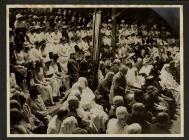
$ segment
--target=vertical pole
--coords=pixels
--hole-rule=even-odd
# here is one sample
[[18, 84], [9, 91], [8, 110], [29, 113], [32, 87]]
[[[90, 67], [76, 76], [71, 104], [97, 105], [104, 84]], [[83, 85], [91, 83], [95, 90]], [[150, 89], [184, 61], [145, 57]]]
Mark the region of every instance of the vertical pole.
[[92, 86], [93, 90], [95, 90], [98, 84], [98, 67], [99, 63], [100, 49], [100, 44], [101, 40], [100, 36], [101, 22], [101, 13], [100, 11], [96, 11], [96, 9], [93, 15], [93, 35], [92, 39], [93, 43], [93, 51], [92, 55], [93, 61], [93, 69], [94, 67], [93, 71], [94, 69], [93, 74], [93, 81]]
[[100, 12], [96, 12], [96, 10], [93, 16], [93, 60], [97, 60], [97, 62], [99, 58], [100, 48], [99, 50], [100, 44], [100, 34], [101, 20], [101, 14]]
[[117, 26], [115, 18], [116, 16], [116, 9], [114, 8], [112, 8], [112, 35], [111, 44], [113, 51], [116, 49], [116, 30]]

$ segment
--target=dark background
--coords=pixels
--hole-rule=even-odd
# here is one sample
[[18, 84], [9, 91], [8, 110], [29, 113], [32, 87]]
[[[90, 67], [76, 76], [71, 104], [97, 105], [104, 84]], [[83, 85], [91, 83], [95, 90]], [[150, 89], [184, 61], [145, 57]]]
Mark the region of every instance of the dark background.
[[[0, 140], [9, 139], [14, 139], [12, 138], [7, 138], [6, 133], [7, 133], [6, 122], [7, 117], [6, 114], [7, 114], [6, 107], [7, 107], [6, 102], [7, 99], [6, 86], [7, 81], [6, 76], [6, 65], [7, 67], [6, 58], [6, 4], [126, 4], [144, 4], [155, 4], [162, 5], [160, 4], [171, 5], [169, 4], [176, 5], [184, 5], [183, 9], [184, 31], [184, 86], [184, 109], [185, 107], [184, 114], [184, 138], [168, 138], [164, 137], [160, 138], [110, 138], [89, 138], [94, 140], [98, 139], [101, 140], [107, 139], [111, 140], [112, 139], [130, 139], [134, 140], [145, 139], [156, 139], [154, 140], [160, 139], [167, 140], [171, 139], [178, 140], [184, 139], [188, 140], [189, 138], [189, 122], [189, 100], [189, 94], [187, 93], [189, 90], [188, 81], [189, 83], [189, 78], [188, 74], [189, 70], [189, 64], [187, 60], [189, 59], [189, 5], [189, 1], [181, 0], [148, 0], [144, 1], [140, 0], [132, 0], [128, 1], [120, 0], [70, 0], [0, 0]], [[85, 139], [87, 140], [88, 138], [31, 138], [34, 139]], [[29, 139], [27, 138], [13, 138], [18, 140], [21, 139]], [[173, 26], [177, 25], [176, 23], [172, 23]]]

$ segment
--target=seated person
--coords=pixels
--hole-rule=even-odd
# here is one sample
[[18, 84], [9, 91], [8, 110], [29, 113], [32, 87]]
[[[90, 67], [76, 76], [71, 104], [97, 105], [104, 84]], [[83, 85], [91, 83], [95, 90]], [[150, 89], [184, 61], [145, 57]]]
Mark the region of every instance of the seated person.
[[32, 133], [28, 128], [23, 125], [22, 124], [21, 122], [23, 121], [23, 117], [21, 112], [16, 108], [14, 108], [10, 110], [10, 133], [13, 134], [30, 134]]
[[109, 134], [124, 134], [126, 133], [125, 129], [127, 126], [126, 120], [128, 119], [128, 115], [129, 115], [126, 108], [121, 106], [119, 107], [117, 107], [116, 110], [116, 118], [114, 118], [110, 119], [107, 125], [107, 128], [106, 133]]
[[113, 105], [112, 105], [110, 110], [109, 113], [109, 118], [111, 119], [112, 118], [116, 118], [116, 108], [120, 106], [124, 106], [124, 101], [122, 96], [115, 96], [113, 99]]
[[15, 73], [11, 72], [13, 73], [10, 73], [10, 90], [11, 96], [15, 94], [19, 91], [19, 88], [16, 82], [16, 80]]
[[72, 133], [73, 134], [88, 134], [88, 133], [85, 129], [77, 128], [73, 130]]
[[148, 120], [148, 115], [147, 117], [148, 113], [147, 115], [144, 104], [138, 102], [138, 103], [133, 104], [132, 109], [132, 113], [128, 120], [127, 121], [127, 122], [129, 125], [133, 123], [137, 123], [141, 125], [142, 129], [142, 133], [144, 134], [149, 133], [149, 124], [150, 124]]
[[142, 128], [138, 123], [134, 123], [129, 125], [126, 127], [126, 133], [129, 134], [141, 134], [142, 132]]
[[73, 98], [69, 99], [68, 104], [69, 111], [68, 116], [72, 116], [76, 118], [78, 125], [78, 127], [82, 128], [87, 129], [88, 133], [90, 131], [89, 124], [89, 122], [87, 122], [81, 118], [81, 117], [77, 110], [79, 107], [79, 101], [77, 97], [71, 97]]
[[109, 99], [109, 95], [112, 82], [112, 81], [114, 74], [113, 72], [108, 72], [106, 75], [104, 80], [102, 80], [102, 81], [98, 86], [95, 92], [96, 96], [96, 102], [104, 107], [104, 110], [108, 112], [110, 108]]
[[23, 125], [24, 123], [26, 127], [27, 125], [28, 130], [29, 128], [31, 132], [39, 134], [43, 133], [43, 134], [45, 133], [45, 129], [46, 129], [43, 123], [44, 122], [41, 122], [37, 117], [36, 119], [35, 115], [33, 115], [30, 108], [26, 102], [26, 98], [25, 98], [24, 94], [20, 93], [21, 94], [16, 94], [12, 96], [12, 100], [16, 100], [18, 101], [20, 106], [19, 110], [20, 110], [23, 116]]
[[154, 123], [150, 125], [150, 129], [148, 130], [150, 130], [150, 134], [170, 134], [169, 127], [168, 123], [169, 124], [170, 123], [169, 116], [168, 114], [164, 112], [161, 112], [157, 114], [155, 123]]
[[46, 125], [48, 124], [51, 118], [49, 114], [48, 113], [47, 109], [42, 99], [38, 90], [36, 86], [34, 86], [30, 88], [29, 93], [30, 95], [28, 99], [27, 98], [27, 102], [31, 109], [31, 112], [40, 120]]
[[63, 108], [59, 109], [59, 110], [55, 116], [51, 119], [48, 125], [47, 134], [59, 134], [60, 133], [61, 125], [64, 119], [66, 119], [68, 116], [68, 112], [67, 108]]

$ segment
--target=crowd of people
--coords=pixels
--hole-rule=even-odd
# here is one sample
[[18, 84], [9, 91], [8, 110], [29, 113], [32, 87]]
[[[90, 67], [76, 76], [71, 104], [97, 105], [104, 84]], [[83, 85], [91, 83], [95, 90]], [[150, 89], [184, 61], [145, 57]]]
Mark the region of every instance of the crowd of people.
[[[10, 13], [15, 24], [10, 24], [9, 34], [10, 64], [10, 133], [13, 134], [169, 134], [172, 126], [172, 120], [176, 119], [175, 116], [180, 105], [180, 50], [179, 41], [173, 33], [165, 27], [160, 27], [156, 24], [150, 26], [147, 24], [127, 24], [123, 18], [116, 26], [117, 30], [116, 35], [116, 45], [112, 46], [112, 29], [111, 19], [102, 22], [101, 35], [100, 58], [97, 75], [98, 85], [94, 87], [94, 63], [92, 59], [93, 47], [92, 37], [93, 33], [92, 28], [92, 18], [91, 14], [85, 15], [79, 14], [73, 10], [58, 9], [55, 15], [48, 17], [33, 11]], [[64, 99], [62, 105], [55, 115], [51, 116], [48, 111], [49, 107], [56, 106], [56, 103]]]

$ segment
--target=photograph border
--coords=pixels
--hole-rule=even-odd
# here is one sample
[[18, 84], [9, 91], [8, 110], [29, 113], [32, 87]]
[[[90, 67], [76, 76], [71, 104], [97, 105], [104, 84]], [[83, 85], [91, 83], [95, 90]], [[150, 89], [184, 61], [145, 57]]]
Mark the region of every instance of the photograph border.
[[[94, 5], [90, 4], [50, 4], [21, 4], [20, 5], [16, 4], [7, 4], [6, 7], [6, 58], [7, 62], [6, 64], [7, 72], [6, 70], [7, 83], [6, 104], [7, 114], [6, 112], [7, 118], [6, 124], [7, 126], [7, 130], [6, 130], [8, 139], [10, 137], [184, 137], [184, 48], [183, 44], [184, 46], [183, 21], [183, 5], [180, 4], [176, 5], [159, 5], [151, 4], [141, 5], [143, 4], [137, 5], [133, 5], [135, 4], [129, 5], [125, 5], [127, 4], [121, 5], [112, 5], [98, 4]], [[9, 101], [10, 103], [9, 94], [10, 89], [9, 86], [9, 64], [9, 14], [9, 9], [11, 8], [179, 8], [180, 20], [180, 70], [181, 68], [180, 74], [181, 80], [180, 89], [181, 99], [180, 97], [181, 102], [180, 111], [181, 112], [180, 117], [181, 118], [180, 127], [181, 133], [179, 134], [10, 134], [10, 111], [9, 113], [10, 108]]]

